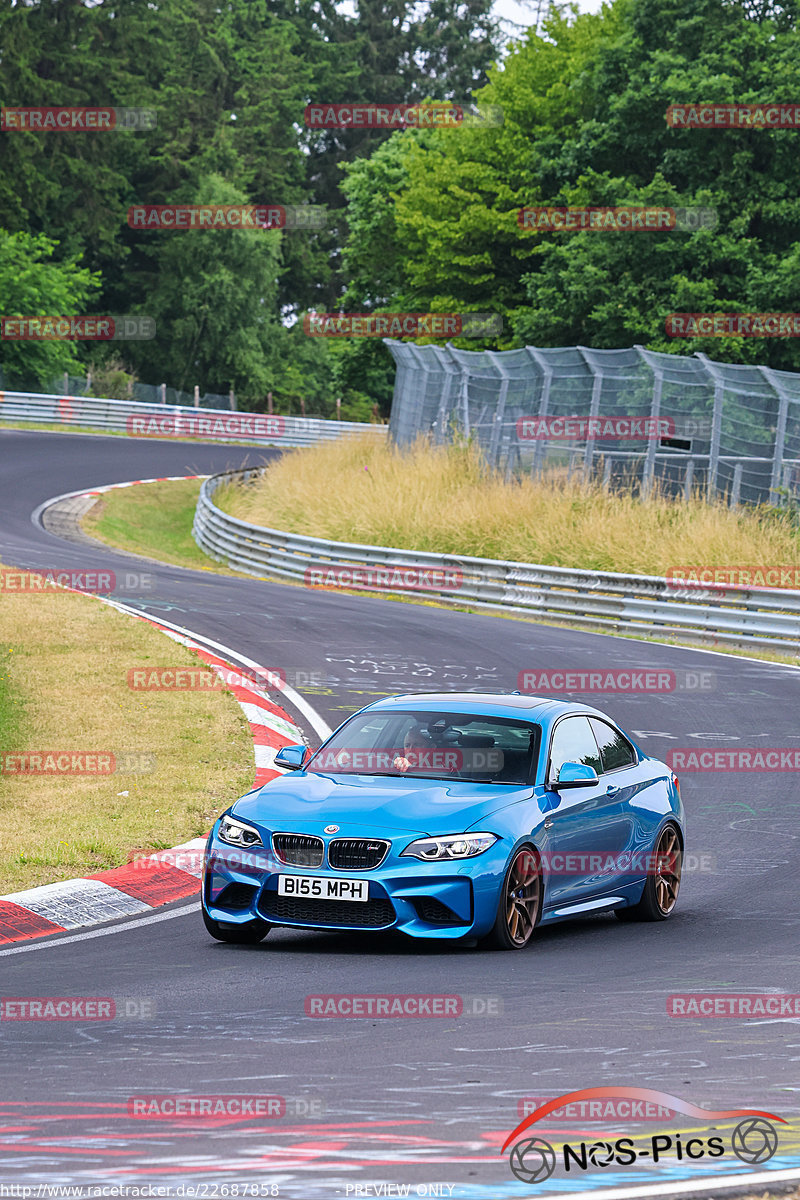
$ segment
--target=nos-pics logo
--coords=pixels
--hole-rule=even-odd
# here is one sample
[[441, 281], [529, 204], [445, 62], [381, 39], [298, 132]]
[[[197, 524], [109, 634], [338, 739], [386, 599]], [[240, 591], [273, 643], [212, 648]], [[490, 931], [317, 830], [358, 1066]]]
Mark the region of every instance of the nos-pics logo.
[[[778, 1134], [772, 1122], [785, 1123], [784, 1119], [771, 1113], [758, 1110], [707, 1110], [655, 1089], [632, 1087], [600, 1087], [580, 1090], [557, 1097], [536, 1109], [513, 1130], [502, 1147], [503, 1154], [511, 1145], [509, 1164], [514, 1175], [527, 1184], [540, 1183], [552, 1176], [560, 1162], [566, 1173], [631, 1165], [641, 1159], [655, 1163], [666, 1157], [687, 1161], [721, 1158], [730, 1150], [737, 1159], [749, 1165], [762, 1165], [774, 1156], [778, 1147]], [[732, 1132], [729, 1148], [722, 1136], [700, 1137], [677, 1133], [654, 1135], [639, 1148], [631, 1137], [573, 1144], [564, 1143], [559, 1152], [546, 1140], [537, 1136], [521, 1137], [537, 1122], [554, 1111], [581, 1100], [622, 1098], [656, 1104], [696, 1119], [719, 1119], [742, 1118]]]

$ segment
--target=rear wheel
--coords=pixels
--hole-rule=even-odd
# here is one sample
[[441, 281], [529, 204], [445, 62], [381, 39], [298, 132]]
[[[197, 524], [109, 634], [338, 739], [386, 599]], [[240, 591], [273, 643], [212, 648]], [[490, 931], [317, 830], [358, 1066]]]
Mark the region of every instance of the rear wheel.
[[683, 853], [677, 828], [672, 824], [667, 824], [660, 834], [654, 854], [654, 869], [648, 872], [641, 899], [636, 905], [615, 910], [616, 917], [623, 921], [660, 921], [669, 918], [676, 905], [681, 879]]
[[268, 934], [272, 927], [268, 922], [258, 919], [242, 924], [223, 924], [210, 917], [203, 907], [202, 913], [205, 926], [210, 935], [217, 940], [229, 943], [244, 944], [252, 944], [260, 942]]
[[530, 847], [522, 847], [515, 854], [506, 873], [501, 892], [495, 924], [490, 938], [493, 945], [503, 950], [522, 949], [529, 943], [540, 918], [542, 898], [542, 883], [540, 870], [534, 854]]

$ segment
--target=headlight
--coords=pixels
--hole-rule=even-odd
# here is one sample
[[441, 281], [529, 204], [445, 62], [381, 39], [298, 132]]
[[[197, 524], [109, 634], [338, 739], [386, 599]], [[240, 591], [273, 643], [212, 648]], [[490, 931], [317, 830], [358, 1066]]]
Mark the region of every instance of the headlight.
[[238, 847], [250, 847], [263, 844], [260, 834], [255, 828], [230, 816], [224, 816], [218, 830], [218, 836], [220, 840], [230, 845]]
[[440, 837], [423, 838], [413, 842], [402, 851], [401, 856], [410, 856], [429, 861], [463, 859], [483, 853], [498, 839], [494, 834], [481, 832], [458, 835], [447, 835]]

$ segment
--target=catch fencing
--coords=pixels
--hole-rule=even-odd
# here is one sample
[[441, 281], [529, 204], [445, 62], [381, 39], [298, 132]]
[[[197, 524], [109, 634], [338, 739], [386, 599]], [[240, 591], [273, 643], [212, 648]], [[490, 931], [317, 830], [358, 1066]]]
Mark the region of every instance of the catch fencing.
[[677, 636], [714, 644], [772, 648], [792, 653], [800, 652], [800, 591], [771, 588], [699, 587], [660, 577], [630, 575], [337, 542], [258, 526], [225, 513], [213, 500], [220, 485], [254, 482], [263, 472], [258, 468], [216, 474], [202, 484], [192, 534], [204, 553], [238, 571], [255, 576], [281, 576], [319, 588], [343, 586], [360, 591], [421, 597], [470, 608], [510, 610], [541, 618], [659, 638]]
[[135, 436], [172, 437], [192, 436], [205, 441], [235, 441], [280, 446], [304, 446], [337, 439], [350, 434], [367, 435], [382, 441], [386, 438], [387, 427], [382, 425], [302, 417], [259, 414], [173, 405], [151, 404], [81, 396], [11, 392], [0, 392], [0, 421], [31, 422], [98, 429], [131, 434]]
[[389, 435], [402, 447], [424, 433], [441, 442], [467, 436], [478, 442], [490, 463], [509, 477], [555, 471], [567, 477], [578, 475], [617, 487], [634, 486], [646, 497], [657, 482], [668, 495], [725, 497], [733, 507], [741, 502], [781, 504], [800, 495], [800, 374], [763, 367], [718, 363], [701, 354], [690, 357], [649, 351], [641, 346], [617, 350], [596, 350], [584, 347], [528, 348], [500, 352], [472, 351], [434, 345], [421, 346], [385, 339], [397, 365]]
[[[235, 395], [232, 390], [225, 394], [207, 392], [201, 395], [198, 387], [191, 393], [164, 384], [153, 385], [131, 380], [126, 385], [127, 395], [118, 399], [186, 407], [190, 406], [217, 410], [226, 409], [235, 411], [237, 407]], [[55, 394], [72, 397], [97, 396], [91, 372], [84, 376], [76, 376], [65, 373], [53, 378], [49, 385], [27, 386], [33, 381], [16, 379], [12, 381], [5, 378], [0, 367], [0, 390], [36, 393], [43, 389], [45, 394]]]

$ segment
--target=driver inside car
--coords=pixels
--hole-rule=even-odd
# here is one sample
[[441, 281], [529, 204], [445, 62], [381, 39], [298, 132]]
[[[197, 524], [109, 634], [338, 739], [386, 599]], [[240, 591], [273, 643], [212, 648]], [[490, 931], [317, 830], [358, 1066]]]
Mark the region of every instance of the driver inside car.
[[393, 768], [404, 773], [411, 768], [419, 765], [419, 751], [431, 749], [431, 741], [430, 737], [420, 724], [415, 724], [408, 729], [404, 736], [402, 753], [398, 753], [393, 760]]

